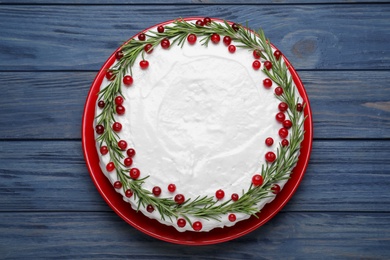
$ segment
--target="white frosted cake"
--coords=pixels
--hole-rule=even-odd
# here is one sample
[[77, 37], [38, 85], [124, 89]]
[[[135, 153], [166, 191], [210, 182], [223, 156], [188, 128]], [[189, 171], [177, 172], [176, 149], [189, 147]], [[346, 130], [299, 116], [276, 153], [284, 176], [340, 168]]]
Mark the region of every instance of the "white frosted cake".
[[239, 25], [204, 18], [197, 20], [178, 20], [151, 28], [139, 34], [122, 46], [116, 54], [117, 58], [102, 83], [96, 107], [95, 134], [101, 169], [116, 190], [133, 209], [150, 218], [174, 227], [179, 231], [203, 231], [232, 226], [258, 212], [268, 203], [272, 201], [287, 181], [298, 159], [300, 144], [303, 138], [303, 102], [293, 82], [280, 53], [268, 43], [261, 32], [256, 36], [253, 32]]

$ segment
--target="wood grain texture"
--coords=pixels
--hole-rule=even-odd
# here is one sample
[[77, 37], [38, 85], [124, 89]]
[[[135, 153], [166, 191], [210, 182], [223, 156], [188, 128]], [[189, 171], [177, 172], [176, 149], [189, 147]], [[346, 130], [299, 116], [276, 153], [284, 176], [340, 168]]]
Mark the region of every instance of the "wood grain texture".
[[[105, 211], [110, 210], [95, 188], [85, 165], [79, 141], [23, 141], [19, 142], [11, 141], [7, 142], [3, 141], [0, 144], [1, 148], [0, 153], [0, 211]], [[298, 190], [284, 211], [347, 211], [390, 212], [390, 163], [388, 159], [390, 152], [390, 141], [315, 141], [313, 147], [312, 156], [305, 176]]]
[[147, 236], [131, 227], [114, 214], [110, 212], [104, 213], [100, 212], [80, 213], [65, 212], [61, 213], [0, 213], [1, 218], [0, 229], [0, 254], [5, 259], [35, 258], [66, 259], [206, 259], [350, 259], [386, 259], [390, 254], [389, 242], [390, 238], [390, 213], [280, 213], [268, 223], [248, 235], [232, 241], [221, 244], [201, 247], [187, 247], [163, 242]]
[[[81, 131], [81, 121], [85, 101], [96, 72], [0, 72], [3, 83], [0, 98], [0, 139], [80, 139]], [[327, 138], [345, 138], [350, 139], [373, 138], [390, 138], [390, 87], [390, 71], [350, 71], [343, 73], [336, 71], [303, 71], [299, 73], [308, 93], [312, 108], [314, 124], [314, 137], [322, 139]]]
[[262, 27], [271, 40], [290, 60], [297, 69], [360, 69], [388, 69], [390, 65], [390, 48], [388, 43], [390, 39], [390, 30], [388, 23], [390, 16], [390, 4], [367, 5], [363, 4], [346, 5], [340, 4], [326, 5], [283, 5], [277, 8], [273, 5], [178, 5], [174, 6], [168, 5], [65, 5], [59, 8], [55, 5], [3, 5], [0, 9], [0, 23], [8, 26], [0, 26], [0, 70], [6, 71], [21, 70], [98, 70], [105, 59], [122, 43], [133, 35], [146, 28], [163, 21], [180, 17], [203, 16], [217, 17], [242, 23], [248, 22], [249, 26], [255, 28]]

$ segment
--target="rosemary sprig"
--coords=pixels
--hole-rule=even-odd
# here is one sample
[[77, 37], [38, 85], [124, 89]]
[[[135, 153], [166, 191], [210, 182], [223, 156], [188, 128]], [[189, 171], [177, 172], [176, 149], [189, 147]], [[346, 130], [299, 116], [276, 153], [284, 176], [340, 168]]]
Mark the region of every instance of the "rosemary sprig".
[[[160, 214], [164, 221], [167, 217], [171, 221], [181, 216], [191, 223], [189, 216], [197, 218], [220, 220], [221, 215], [232, 212], [254, 215], [258, 212], [256, 204], [269, 195], [273, 184], [279, 181], [288, 179], [291, 171], [297, 162], [300, 146], [303, 139], [303, 119], [301, 113], [296, 109], [297, 99], [293, 82], [286, 65], [281, 58], [277, 59], [273, 54], [273, 49], [269, 41], [261, 29], [255, 33], [247, 27], [240, 26], [236, 32], [226, 21], [221, 23], [212, 21], [208, 26], [198, 26], [194, 23], [179, 19], [166, 27], [163, 33], [152, 31], [147, 32], [147, 40], [143, 41], [132, 39], [123, 45], [121, 49], [123, 56], [110, 70], [115, 75], [115, 79], [99, 92], [99, 100], [105, 100], [105, 105], [101, 112], [96, 118], [96, 123], [104, 126], [105, 132], [96, 139], [102, 145], [107, 145], [110, 157], [115, 166], [117, 175], [123, 186], [124, 191], [130, 189], [138, 203], [138, 209], [147, 205], [152, 205]], [[214, 33], [224, 36], [228, 36], [237, 43], [236, 47], [247, 49], [251, 51], [260, 50], [262, 59], [272, 62], [272, 70], [263, 69], [264, 73], [279, 86], [283, 88], [283, 94], [275, 97], [287, 103], [289, 108], [287, 112], [292, 123], [291, 133], [289, 143], [289, 148], [279, 145], [275, 162], [264, 165], [262, 169], [263, 185], [255, 187], [251, 184], [247, 190], [243, 192], [237, 201], [230, 200], [220, 203], [210, 196], [198, 197], [194, 199], [189, 199], [179, 205], [171, 198], [162, 198], [154, 196], [150, 191], [143, 188], [142, 186], [146, 178], [134, 180], [128, 176], [128, 172], [121, 161], [124, 157], [123, 152], [117, 146], [118, 135], [109, 127], [114, 123], [115, 107], [115, 97], [121, 94], [121, 79], [128, 73], [132, 74], [132, 67], [139, 56], [144, 57], [146, 44], [151, 44], [154, 48], [165, 38], [171, 40], [171, 47], [175, 45], [183, 46], [188, 35], [193, 33], [201, 38], [201, 44], [207, 46]]]

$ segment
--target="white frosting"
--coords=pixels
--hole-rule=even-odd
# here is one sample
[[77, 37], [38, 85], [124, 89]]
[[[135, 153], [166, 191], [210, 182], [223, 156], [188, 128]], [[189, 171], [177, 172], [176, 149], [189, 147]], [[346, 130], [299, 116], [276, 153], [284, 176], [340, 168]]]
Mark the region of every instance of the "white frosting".
[[[263, 72], [252, 68], [253, 57], [251, 52], [239, 47], [234, 54], [230, 53], [222, 41], [218, 44], [209, 43], [209, 47], [201, 46], [199, 37], [195, 45], [191, 45], [186, 42], [183, 47], [172, 46], [168, 51], [157, 45], [151, 54], [145, 54], [145, 59], [149, 61], [149, 68], [143, 71], [138, 64], [142, 57], [138, 57], [132, 70], [134, 82], [131, 87], [122, 86], [125, 102], [126, 113], [114, 118], [124, 126], [119, 134], [121, 140], [126, 140], [129, 147], [133, 147], [136, 151], [132, 166], [141, 170], [141, 177], [149, 176], [142, 187], [151, 191], [154, 186], [159, 186], [162, 190], [160, 197], [173, 197], [177, 194], [183, 194], [186, 199], [201, 196], [214, 196], [218, 189], [224, 190], [225, 196], [221, 203], [230, 199], [232, 193], [236, 193], [240, 195], [249, 188], [253, 174], [260, 173], [266, 152], [276, 150], [281, 139], [278, 134], [281, 124], [274, 119], [280, 102], [274, 95], [274, 86], [270, 89], [264, 88], [262, 81], [267, 77]], [[191, 221], [201, 220], [203, 226], [202, 231], [208, 231], [216, 227], [233, 226], [236, 222], [249, 218], [249, 215], [235, 213], [237, 220], [230, 223], [227, 215], [222, 217], [221, 221], [198, 219], [190, 217]], [[193, 230], [189, 223], [183, 228], [177, 227], [176, 221], [162, 220], [157, 210], [152, 213], [147, 212], [142, 206], [140, 212], [167, 225], [172, 225], [179, 231]], [[99, 152], [101, 168], [112, 184], [118, 180], [116, 174], [108, 173], [105, 168], [110, 159], [109, 154], [102, 156]], [[135, 210], [138, 205], [133, 196], [129, 198], [125, 197], [122, 189], [117, 189]], [[270, 193], [268, 198], [258, 204], [259, 209], [274, 199], [274, 194]], [[274, 145], [269, 147], [264, 144], [267, 137], [274, 138]], [[166, 187], [173, 182], [176, 186], [175, 193], [170, 193]], [[101, 88], [107, 87], [108, 81], [104, 78]], [[281, 188], [286, 183], [280, 181]]]

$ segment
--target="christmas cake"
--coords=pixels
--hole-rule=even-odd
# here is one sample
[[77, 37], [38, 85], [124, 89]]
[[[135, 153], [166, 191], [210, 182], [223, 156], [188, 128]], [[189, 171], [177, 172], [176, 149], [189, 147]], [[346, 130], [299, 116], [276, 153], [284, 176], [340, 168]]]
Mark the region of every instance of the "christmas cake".
[[94, 125], [97, 151], [99, 155], [101, 169], [111, 183], [113, 187], [134, 210], [166, 225], [172, 226], [179, 231], [209, 231], [215, 228], [227, 228], [256, 214], [280, 192], [297, 162], [304, 131], [303, 101], [298, 92], [281, 53], [269, 43], [261, 30], [256, 32], [238, 24], [206, 18], [202, 19], [180, 19], [153, 27], [140, 33], [121, 46], [116, 52], [116, 61], [107, 72], [101, 85], [96, 106]]

